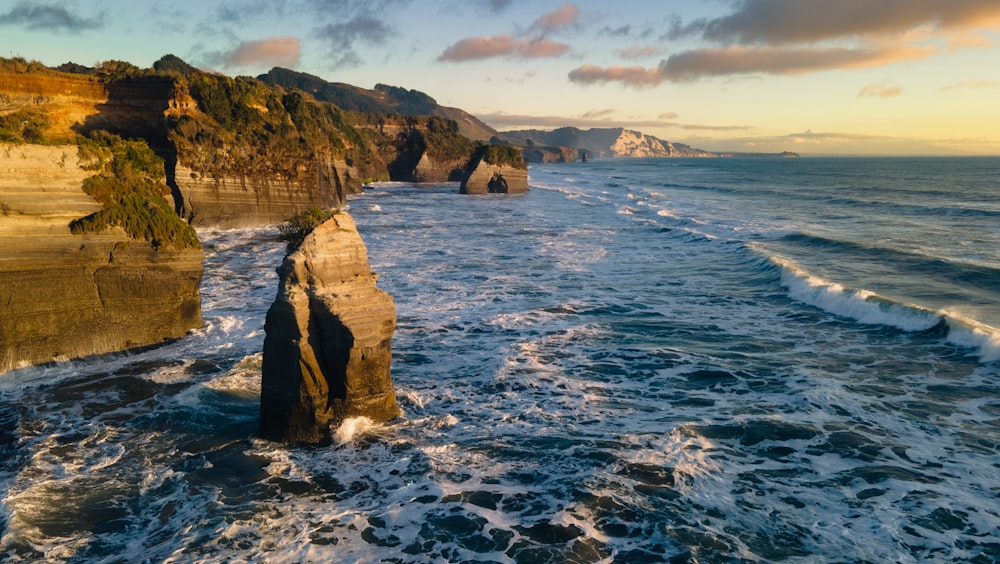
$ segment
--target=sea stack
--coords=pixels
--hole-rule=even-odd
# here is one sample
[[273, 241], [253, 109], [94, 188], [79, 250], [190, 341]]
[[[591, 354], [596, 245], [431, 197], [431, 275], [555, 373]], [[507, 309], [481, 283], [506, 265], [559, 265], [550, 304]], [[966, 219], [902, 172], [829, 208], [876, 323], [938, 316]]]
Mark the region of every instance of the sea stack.
[[331, 428], [346, 418], [363, 416], [378, 422], [389, 421], [399, 414], [390, 373], [391, 339], [397, 322], [393, 298], [376, 287], [376, 275], [371, 272], [365, 246], [352, 219], [347, 213], [338, 212], [308, 234], [298, 248], [286, 256], [278, 271], [280, 279], [278, 293], [266, 316], [261, 399], [261, 435], [270, 440], [286, 443], [323, 444], [331, 441]]
[[466, 169], [466, 175], [460, 186], [460, 193], [465, 194], [509, 193], [528, 192], [527, 167], [520, 151], [514, 147], [498, 144], [480, 146], [473, 155]]

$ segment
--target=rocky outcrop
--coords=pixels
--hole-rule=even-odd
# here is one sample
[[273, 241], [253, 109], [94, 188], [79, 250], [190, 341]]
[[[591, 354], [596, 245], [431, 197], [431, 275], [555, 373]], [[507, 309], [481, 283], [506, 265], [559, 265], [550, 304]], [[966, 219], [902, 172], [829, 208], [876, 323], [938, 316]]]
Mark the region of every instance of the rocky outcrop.
[[147, 346], [178, 338], [202, 324], [199, 292], [203, 255], [201, 249], [155, 249], [147, 242], [133, 239], [118, 228], [84, 236], [70, 232], [70, 222], [101, 209], [101, 205], [82, 191], [81, 184], [92, 172], [83, 170], [78, 161], [76, 146], [0, 145], [0, 372], [21, 366]]
[[660, 140], [650, 136], [647, 136], [639, 132], [628, 130], [622, 130], [621, 134], [609, 148], [610, 156], [617, 158], [628, 157], [626, 158], [633, 158], [665, 157], [670, 156]]
[[585, 158], [587, 151], [583, 149], [578, 149], [564, 146], [556, 147], [525, 146], [521, 150], [524, 160], [528, 163], [569, 163], [581, 161]]
[[280, 284], [277, 296], [266, 317], [261, 398], [261, 435], [268, 439], [288, 443], [324, 443], [330, 440], [331, 427], [346, 418], [364, 416], [376, 421], [387, 421], [398, 415], [398, 408], [390, 375], [391, 339], [397, 322], [392, 297], [375, 287], [376, 276], [370, 270], [365, 247], [353, 221], [347, 213], [338, 213], [310, 233], [297, 250], [288, 255], [279, 269]]
[[460, 185], [460, 194], [515, 193], [528, 191], [527, 167], [520, 149], [503, 144], [491, 144], [479, 146], [466, 166], [465, 175]]
[[484, 157], [478, 157], [470, 168], [466, 177], [460, 184], [460, 194], [514, 193], [528, 192], [528, 184], [527, 167], [507, 164], [492, 164]]

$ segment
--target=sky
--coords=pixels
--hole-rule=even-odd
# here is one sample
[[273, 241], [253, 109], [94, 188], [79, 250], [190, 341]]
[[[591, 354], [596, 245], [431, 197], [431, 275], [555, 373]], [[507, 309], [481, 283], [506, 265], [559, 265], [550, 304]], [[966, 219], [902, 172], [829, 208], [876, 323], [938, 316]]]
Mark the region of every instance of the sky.
[[70, 61], [90, 66], [113, 58], [146, 67], [169, 52], [204, 70], [255, 77], [276, 65], [367, 88], [383, 83], [426, 92], [441, 104], [464, 109], [499, 130], [610, 127], [624, 127], [707, 150], [772, 152], [788, 150], [807, 155], [1000, 155], [1000, 0], [644, 0], [634, 1], [458, 0], [174, 0], [165, 3], [130, 0], [0, 0], [0, 56], [18, 56], [55, 66]]

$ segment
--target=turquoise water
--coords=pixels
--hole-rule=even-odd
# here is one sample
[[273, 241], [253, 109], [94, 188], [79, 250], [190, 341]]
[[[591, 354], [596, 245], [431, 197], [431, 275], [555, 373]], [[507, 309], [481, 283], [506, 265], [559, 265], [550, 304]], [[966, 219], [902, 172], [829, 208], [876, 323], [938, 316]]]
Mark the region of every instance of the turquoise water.
[[147, 352], [19, 370], [0, 377], [0, 553], [14, 561], [122, 562], [479, 561], [512, 562], [994, 562], [1000, 554], [1000, 208], [1000, 159], [639, 160], [532, 166], [528, 195], [464, 197], [452, 186], [375, 185], [349, 203], [382, 288], [394, 295], [399, 315], [393, 372], [403, 416], [386, 426], [350, 420], [329, 448], [283, 448], [255, 438], [264, 314], [275, 294], [282, 249], [272, 229], [202, 232], [208, 254], [204, 287], [206, 327], [179, 342]]

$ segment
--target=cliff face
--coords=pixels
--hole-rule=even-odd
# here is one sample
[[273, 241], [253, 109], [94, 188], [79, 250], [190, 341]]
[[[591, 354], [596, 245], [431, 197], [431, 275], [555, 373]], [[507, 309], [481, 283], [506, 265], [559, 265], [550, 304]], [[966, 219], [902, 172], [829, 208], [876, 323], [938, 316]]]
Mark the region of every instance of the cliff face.
[[[92, 76], [51, 71], [19, 73], [0, 69], [0, 119], [15, 112], [27, 112], [45, 122], [44, 139], [71, 142], [77, 135], [102, 130], [129, 138], [143, 138], [164, 161], [167, 186], [171, 188], [176, 211], [196, 227], [240, 227], [280, 222], [310, 207], [343, 207], [348, 194], [361, 192], [364, 181], [379, 179], [422, 182], [457, 180], [475, 145], [460, 133], [460, 123], [439, 117], [373, 116], [346, 112], [334, 105], [313, 100], [308, 95], [242, 77], [236, 79], [201, 73], [186, 75], [138, 75], [105, 83]], [[368, 91], [375, 100], [407, 90], [387, 88], [382, 91]]]
[[527, 146], [521, 149], [524, 160], [529, 163], [570, 163], [585, 159], [586, 150], [567, 147], [549, 147]]
[[622, 130], [621, 134], [609, 148], [610, 156], [618, 158], [624, 157], [631, 158], [666, 157], [669, 153], [658, 139], [645, 135], [639, 132], [628, 130]]
[[201, 249], [154, 249], [148, 242], [134, 240], [118, 228], [87, 236], [70, 233], [69, 222], [102, 209], [100, 205], [81, 190], [82, 181], [94, 173], [82, 169], [74, 146], [0, 145], [0, 372], [24, 365], [110, 352], [151, 345], [183, 336], [188, 330], [201, 326], [199, 289], [203, 256]]
[[357, 171], [342, 159], [337, 159], [330, 155], [318, 155], [315, 159], [303, 161], [289, 177], [279, 173], [268, 175], [203, 175], [190, 168], [183, 162], [178, 162], [175, 171], [175, 182], [183, 198], [182, 213], [194, 227], [234, 228], [271, 224], [281, 222], [310, 207], [333, 208], [344, 206], [347, 194], [359, 192], [361, 187]]
[[261, 435], [271, 440], [296, 443], [324, 443], [330, 440], [331, 427], [348, 417], [365, 416], [376, 421], [388, 421], [399, 413], [390, 374], [391, 340], [396, 325], [395, 308], [391, 296], [378, 289], [368, 263], [367, 252], [353, 221], [347, 213], [339, 213], [309, 234], [298, 249], [286, 257], [279, 270], [280, 284], [276, 300], [268, 311], [265, 328], [261, 402]]

